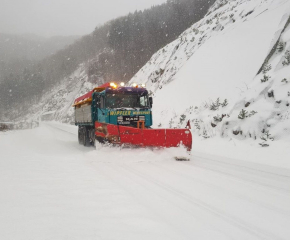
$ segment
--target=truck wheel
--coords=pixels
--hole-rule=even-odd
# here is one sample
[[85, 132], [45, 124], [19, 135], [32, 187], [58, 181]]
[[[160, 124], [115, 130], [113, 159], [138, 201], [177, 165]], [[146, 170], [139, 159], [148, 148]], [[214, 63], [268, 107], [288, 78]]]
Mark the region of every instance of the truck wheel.
[[83, 127], [83, 145], [87, 147], [88, 146], [90, 146], [90, 140], [89, 133], [89, 129], [86, 128], [88, 127]]
[[95, 147], [95, 140], [96, 142], [95, 137], [95, 130], [96, 129], [92, 128], [90, 130], [90, 142], [91, 146]]
[[81, 144], [82, 146], [83, 142], [83, 128], [79, 126], [78, 129], [78, 140], [79, 144]]

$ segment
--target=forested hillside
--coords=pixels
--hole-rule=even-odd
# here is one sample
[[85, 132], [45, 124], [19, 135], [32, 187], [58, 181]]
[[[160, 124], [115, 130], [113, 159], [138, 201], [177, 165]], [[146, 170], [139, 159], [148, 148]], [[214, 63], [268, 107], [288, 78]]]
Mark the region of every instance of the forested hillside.
[[1, 65], [1, 72], [6, 74], [1, 74], [0, 99], [0, 118], [4, 116], [12, 118], [15, 116], [9, 116], [10, 109], [17, 108], [21, 105], [21, 111], [26, 111], [30, 105], [36, 103], [42, 95], [74, 71], [83, 62], [90, 80], [93, 83], [100, 81], [128, 81], [150, 58], [155, 52], [173, 40], [186, 29], [205, 15], [209, 7], [213, 4], [214, 0], [205, 1], [203, 0], [173, 0], [158, 6], [154, 6], [149, 9], [142, 11], [137, 11], [126, 16], [115, 19], [95, 29], [94, 32], [83, 37], [73, 44], [58, 52], [36, 63], [33, 62], [23, 68], [21, 63], [17, 73], [10, 68], [9, 64]]

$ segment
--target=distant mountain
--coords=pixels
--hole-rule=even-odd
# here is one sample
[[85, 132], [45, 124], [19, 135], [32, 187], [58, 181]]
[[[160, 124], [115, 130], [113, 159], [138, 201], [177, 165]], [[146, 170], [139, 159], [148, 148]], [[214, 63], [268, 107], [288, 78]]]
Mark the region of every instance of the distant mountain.
[[29, 34], [15, 35], [0, 33], [0, 61], [8, 62], [13, 61], [24, 59], [31, 61], [40, 60], [55, 53], [61, 49], [71, 44], [80, 37], [76, 36], [58, 36], [49, 38], [45, 38], [35, 35]]
[[13, 35], [9, 34], [0, 33], [0, 84], [6, 79], [10, 79], [12, 74], [14, 79], [16, 75], [18, 79], [23, 73], [24, 69], [28, 69], [32, 68], [40, 61], [54, 54], [60, 50], [68, 46], [76, 41], [80, 37], [76, 36], [59, 36], [48, 38], [46, 38], [32, 34]]

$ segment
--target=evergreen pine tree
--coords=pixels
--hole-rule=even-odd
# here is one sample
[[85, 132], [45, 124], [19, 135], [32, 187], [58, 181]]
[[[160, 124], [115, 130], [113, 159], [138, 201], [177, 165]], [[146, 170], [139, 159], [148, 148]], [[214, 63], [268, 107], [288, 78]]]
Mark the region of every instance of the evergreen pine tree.
[[285, 78], [281, 80], [281, 82], [288, 83], [287, 79]]
[[267, 82], [271, 77], [267, 75], [266, 76], [265, 74], [261, 80], [262, 83]]
[[228, 100], [226, 98], [223, 103], [221, 105], [222, 107], [226, 107], [228, 104]]
[[246, 119], [244, 118], [248, 117], [248, 112], [246, 110], [242, 109], [239, 114], [238, 117], [240, 119]]
[[279, 52], [283, 52], [285, 45], [285, 43], [283, 42], [279, 42], [277, 46], [278, 53]]
[[283, 66], [286, 66], [290, 64], [290, 52], [288, 49], [285, 53], [285, 57], [284, 55], [285, 60], [282, 62]]
[[263, 68], [262, 72], [265, 74], [272, 69], [272, 68], [271, 64], [268, 64], [268, 63], [264, 65]]

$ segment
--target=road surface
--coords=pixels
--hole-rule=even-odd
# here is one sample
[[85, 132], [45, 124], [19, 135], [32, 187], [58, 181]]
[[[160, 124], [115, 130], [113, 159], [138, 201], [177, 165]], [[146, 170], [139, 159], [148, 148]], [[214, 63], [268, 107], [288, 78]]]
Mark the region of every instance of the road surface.
[[189, 162], [176, 162], [173, 155], [178, 154], [176, 149], [157, 150], [143, 149], [121, 149], [117, 147], [97, 146], [97, 149], [80, 146], [77, 141], [77, 131], [75, 127], [53, 123], [44, 123], [37, 129], [0, 133], [0, 239], [9, 240], [18, 240], [95, 239], [121, 239], [128, 240], [135, 239], [165, 240], [200, 239], [270, 239], [290, 239], [290, 174], [289, 170], [253, 163], [193, 152]]

